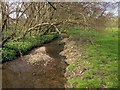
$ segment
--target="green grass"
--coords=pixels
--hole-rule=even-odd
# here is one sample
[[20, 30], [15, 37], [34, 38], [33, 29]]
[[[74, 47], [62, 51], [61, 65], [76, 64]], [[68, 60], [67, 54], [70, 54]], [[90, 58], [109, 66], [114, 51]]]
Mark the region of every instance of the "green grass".
[[[84, 43], [82, 49], [82, 51], [79, 51], [83, 53], [82, 55], [82, 59], [78, 60], [77, 59], [79, 66], [80, 64], [81, 71], [83, 67], [87, 68], [87, 69], [81, 77], [74, 76], [69, 79], [68, 80], [68, 87], [72, 87], [71, 84], [76, 83], [76, 88], [87, 88], [85, 87], [94, 88], [98, 88], [102, 87], [113, 88], [118, 87], [118, 52], [118, 32], [117, 28], [108, 28], [102, 32], [98, 32], [92, 31], [89, 32], [83, 31], [82, 30], [78, 28], [79, 29], [75, 29], [71, 32], [72, 31], [68, 31], [69, 33], [74, 39], [79, 38], [81, 39], [81, 43]], [[94, 45], [88, 42], [89, 43], [85, 43], [83, 42], [84, 40], [82, 39], [89, 39], [91, 36], [93, 43], [94, 41]], [[67, 67], [73, 68], [74, 64], [72, 64]], [[71, 69], [67, 69], [67, 72], [71, 71]], [[72, 33], [73, 32], [75, 33]], [[79, 45], [78, 46], [79, 48]]]
[[66, 42], [58, 41], [57, 44], [60, 45], [64, 45], [65, 43]]
[[76, 67], [76, 63], [74, 63], [70, 64], [67, 68], [67, 71], [71, 71]]
[[31, 49], [39, 46], [45, 43], [49, 42], [55, 38], [56, 38], [59, 36], [55, 34], [51, 34], [49, 35], [45, 35], [37, 37], [34, 36], [30, 37], [25, 37], [23, 40], [15, 41], [6, 42], [3, 46], [2, 53], [2, 61], [4, 62], [9, 60], [13, 60], [22, 54], [22, 55], [27, 54], [27, 52], [31, 50]]

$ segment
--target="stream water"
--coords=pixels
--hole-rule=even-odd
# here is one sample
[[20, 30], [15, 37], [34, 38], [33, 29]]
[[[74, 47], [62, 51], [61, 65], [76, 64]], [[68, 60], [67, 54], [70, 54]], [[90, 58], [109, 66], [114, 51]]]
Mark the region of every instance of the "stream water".
[[59, 53], [64, 49], [64, 45], [60, 45], [56, 43], [61, 40], [59, 39], [57, 39], [49, 43], [43, 45], [46, 49], [46, 54], [47, 54], [54, 59], [53, 61], [45, 66], [44, 67], [44, 63], [39, 62], [35, 65], [28, 64], [27, 62], [18, 58], [19, 59], [15, 60], [9, 62], [3, 63], [2, 68], [2, 87], [5, 88], [65, 88], [66, 78], [64, 76], [65, 70], [67, 66], [67, 65], [64, 60], [66, 57], [65, 56], [61, 56]]

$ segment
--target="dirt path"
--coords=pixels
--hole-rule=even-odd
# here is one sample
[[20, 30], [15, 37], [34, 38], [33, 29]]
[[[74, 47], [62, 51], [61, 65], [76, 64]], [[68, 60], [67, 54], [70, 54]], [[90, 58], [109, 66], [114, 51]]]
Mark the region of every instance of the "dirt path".
[[[30, 52], [29, 54], [17, 59], [13, 61], [4, 63], [2, 69], [3, 67], [2, 73], [3, 79], [2, 77], [3, 88], [65, 88], [66, 83], [67, 79], [65, 78], [65, 74], [66, 68], [68, 65], [68, 64], [72, 63], [73, 58], [76, 57], [77, 57], [78, 53], [77, 54], [77, 49], [75, 49], [75, 42], [71, 41], [67, 38], [65, 38], [61, 40], [61, 39], [54, 40], [53, 42], [46, 44], [41, 47], [35, 49]], [[58, 44], [59, 41], [61, 41], [65, 42], [65, 46], [64, 44]]]

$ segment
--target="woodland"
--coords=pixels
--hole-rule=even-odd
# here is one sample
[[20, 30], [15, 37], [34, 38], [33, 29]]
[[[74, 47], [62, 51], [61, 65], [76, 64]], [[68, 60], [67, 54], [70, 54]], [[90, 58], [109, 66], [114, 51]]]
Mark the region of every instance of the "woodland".
[[63, 88], [67, 89], [72, 88], [79, 88], [84, 89], [93, 90], [93, 88], [116, 88], [119, 86], [118, 83], [118, 40], [119, 36], [118, 31], [119, 27], [118, 22], [119, 16], [117, 15], [118, 11], [118, 2], [114, 3], [110, 2], [51, 2], [48, 1], [44, 2], [1, 2], [1, 18], [0, 22], [1, 28], [1, 39], [2, 39], [0, 52], [2, 52], [2, 56], [0, 60], [2, 67], [2, 87], [5, 88]]

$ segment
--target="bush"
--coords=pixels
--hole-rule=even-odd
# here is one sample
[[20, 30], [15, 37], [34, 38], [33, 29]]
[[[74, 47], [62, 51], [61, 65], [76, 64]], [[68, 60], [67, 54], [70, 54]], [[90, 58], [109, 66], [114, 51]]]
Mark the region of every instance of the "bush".
[[40, 37], [39, 36], [39, 41], [43, 43], [46, 43], [52, 40], [57, 37], [59, 36], [57, 35], [51, 34], [49, 35], [44, 35]]
[[57, 34], [52, 34], [48, 35], [45, 35], [37, 37], [34, 36], [30, 37], [26, 37], [24, 41], [27, 41], [31, 42], [32, 46], [32, 47], [36, 47], [42, 45], [40, 44], [46, 43], [54, 39], [55, 38], [59, 37], [58, 36]]
[[16, 51], [15, 50], [11, 50], [7, 48], [2, 48], [2, 61], [4, 62], [6, 60], [12, 60], [16, 58]]
[[19, 54], [22, 53], [23, 54], [32, 48], [31, 43], [28, 41], [24, 42], [26, 41], [22, 41], [18, 42], [14, 41], [12, 42], [8, 42], [3, 46], [12, 50], [13, 50], [17, 51], [15, 52]]
[[39, 41], [39, 37], [31, 36], [33, 37], [27, 37], [22, 41], [29, 42], [30, 42], [32, 47], [32, 48], [38, 46], [40, 46], [42, 42]]
[[25, 37], [24, 40], [16, 41], [12, 41], [8, 42], [3, 45], [2, 54], [3, 58], [2, 61], [10, 60], [15, 59], [18, 55], [19, 57], [21, 53], [22, 55], [25, 54], [30, 50], [35, 47], [42, 45], [44, 43], [46, 43], [52, 40], [57, 37], [59, 36], [57, 35], [52, 34], [50, 35], [45, 35], [37, 37], [34, 36], [30, 37]]

